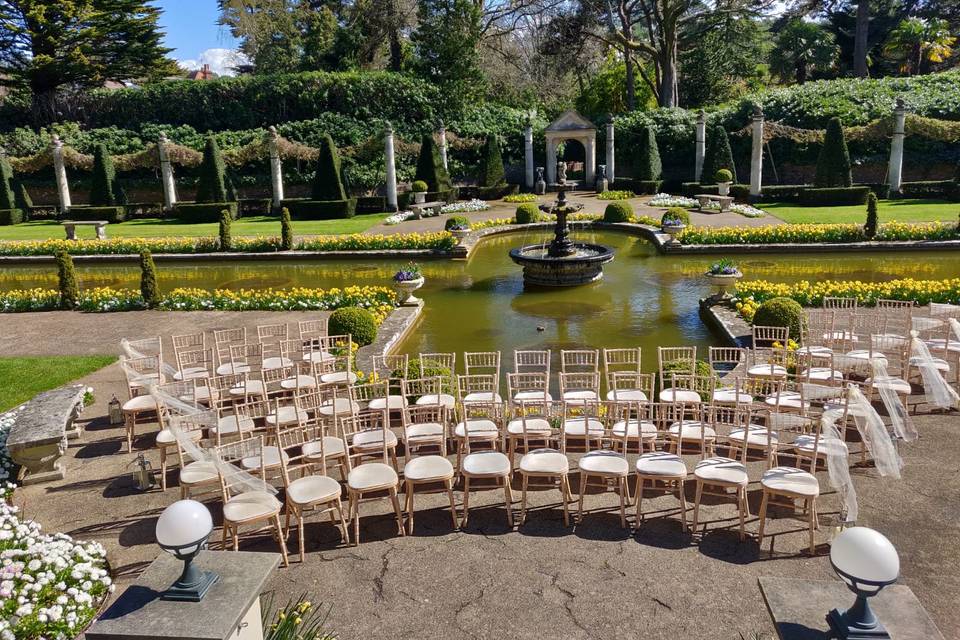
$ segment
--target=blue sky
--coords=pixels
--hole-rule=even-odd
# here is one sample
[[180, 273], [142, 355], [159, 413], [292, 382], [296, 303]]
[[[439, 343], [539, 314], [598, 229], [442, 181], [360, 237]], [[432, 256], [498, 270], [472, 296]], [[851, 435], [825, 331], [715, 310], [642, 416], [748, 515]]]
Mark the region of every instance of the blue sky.
[[214, 70], [223, 65], [223, 61], [227, 56], [225, 50], [233, 50], [238, 44], [228, 31], [217, 24], [218, 9], [216, 0], [155, 0], [154, 4], [164, 10], [159, 21], [165, 33], [164, 44], [174, 50], [170, 55], [178, 60], [193, 64], [186, 66], [196, 66], [205, 62], [209, 63]]

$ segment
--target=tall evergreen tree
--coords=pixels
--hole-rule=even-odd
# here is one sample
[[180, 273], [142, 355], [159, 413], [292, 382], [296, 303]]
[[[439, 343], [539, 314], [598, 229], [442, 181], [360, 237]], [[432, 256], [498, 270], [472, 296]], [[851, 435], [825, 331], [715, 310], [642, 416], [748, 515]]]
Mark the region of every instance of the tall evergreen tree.
[[347, 198], [341, 175], [341, 164], [337, 147], [329, 134], [324, 134], [321, 139], [312, 188], [312, 199], [322, 201], [343, 200]]
[[91, 206], [115, 206], [119, 203], [114, 183], [115, 177], [115, 171], [112, 159], [105, 145], [100, 144], [95, 147], [91, 180], [90, 201]]
[[154, 76], [158, 77], [177, 72], [176, 64], [165, 56], [172, 50], [162, 46], [159, 19], [162, 12], [151, 0], [2, 0], [0, 4], [0, 85], [30, 89], [33, 100], [36, 125], [57, 120], [69, 103], [63, 100], [63, 89], [70, 87], [95, 88], [109, 80], [120, 81]]
[[427, 183], [430, 192], [443, 192], [451, 190], [452, 184], [449, 174], [443, 165], [438, 146], [432, 135], [427, 134], [422, 137], [421, 148], [416, 167], [415, 180], [421, 180]]
[[654, 181], [660, 179], [662, 172], [662, 164], [657, 143], [655, 131], [651, 125], [640, 129], [635, 162], [635, 174], [637, 179], [644, 181]]
[[156, 308], [159, 304], [160, 300], [160, 296], [157, 284], [157, 277], [155, 264], [150, 251], [145, 250], [140, 253], [141, 281], [140, 286], [142, 299], [148, 308]]
[[482, 187], [494, 187], [503, 185], [506, 183], [504, 167], [500, 147], [495, 134], [489, 134], [486, 139], [481, 155], [478, 173], [478, 184]]
[[701, 182], [705, 184], [713, 183], [716, 172], [723, 168], [731, 172], [734, 184], [737, 180], [736, 170], [728, 136], [723, 127], [719, 125], [713, 125], [709, 130], [706, 144], [704, 160], [702, 169]]
[[416, 53], [415, 69], [421, 77], [441, 87], [447, 100], [462, 105], [483, 94], [484, 78], [480, 63], [479, 45], [482, 33], [482, 20], [481, 3], [470, 0], [418, 0], [418, 25], [412, 37]]
[[72, 258], [66, 251], [61, 249], [55, 255], [58, 273], [59, 305], [61, 309], [72, 309], [76, 307], [79, 302], [80, 297], [79, 286], [76, 277], [74, 265]]
[[196, 201], [200, 203], [215, 202], [228, 202], [226, 183], [226, 175], [224, 162], [218, 146], [214, 138], [211, 136], [207, 138], [202, 161], [199, 171], [199, 177], [196, 197]]
[[818, 188], [843, 187], [848, 187], [852, 185], [851, 163], [841, 121], [837, 116], [830, 119], [826, 128], [823, 144], [817, 161], [814, 186]]

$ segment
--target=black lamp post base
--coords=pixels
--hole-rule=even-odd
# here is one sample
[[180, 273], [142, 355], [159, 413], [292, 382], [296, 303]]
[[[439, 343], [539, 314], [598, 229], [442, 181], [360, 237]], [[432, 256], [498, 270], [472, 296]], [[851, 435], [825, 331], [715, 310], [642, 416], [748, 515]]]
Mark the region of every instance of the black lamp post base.
[[160, 595], [160, 599], [164, 600], [188, 602], [198, 602], [203, 599], [210, 587], [219, 581], [219, 575], [211, 571], [203, 571], [199, 572], [199, 578], [195, 581], [185, 584], [180, 581], [176, 582]]
[[837, 609], [833, 609], [827, 616], [827, 620], [836, 637], [842, 640], [890, 640], [890, 636], [881, 622], [877, 619], [874, 626], [867, 628], [859, 625], [848, 615], [849, 611], [842, 612]]

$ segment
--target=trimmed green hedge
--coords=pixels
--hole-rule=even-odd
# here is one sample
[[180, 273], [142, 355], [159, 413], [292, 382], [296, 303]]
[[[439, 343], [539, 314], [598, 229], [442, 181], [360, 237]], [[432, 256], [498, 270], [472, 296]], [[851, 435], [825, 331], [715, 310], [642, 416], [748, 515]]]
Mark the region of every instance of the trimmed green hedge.
[[282, 200], [282, 206], [288, 208], [293, 219], [298, 220], [318, 220], [352, 218], [356, 214], [357, 198], [349, 198], [344, 200], [332, 200], [326, 201], [318, 200], [300, 199]]
[[[449, 203], [457, 201], [459, 197], [459, 188], [454, 187], [447, 191], [433, 191], [425, 193], [425, 202], [438, 201]], [[403, 192], [398, 194], [398, 206], [400, 210], [406, 210], [413, 200], [413, 196], [412, 192]]]
[[225, 209], [229, 210], [232, 218], [236, 219], [238, 216], [238, 204], [235, 202], [216, 202], [212, 203], [175, 203], [174, 210], [176, 217], [185, 223], [200, 223], [219, 222], [221, 211]]
[[0, 209], [0, 226], [19, 224], [25, 221], [24, 210], [17, 208], [12, 208], [10, 209]]
[[777, 297], [763, 302], [756, 311], [753, 320], [753, 326], [772, 326], [789, 328], [789, 338], [800, 341], [803, 321], [803, 310], [799, 303], [789, 297]]
[[941, 180], [939, 181], [926, 181], [904, 182], [901, 185], [901, 190], [898, 196], [904, 198], [953, 198], [956, 191], [956, 181], [952, 180]]
[[618, 223], [629, 222], [633, 216], [634, 212], [632, 207], [628, 201], [614, 201], [607, 204], [604, 212], [603, 221], [609, 223]]
[[357, 307], [344, 307], [335, 310], [330, 316], [328, 322], [328, 328], [330, 335], [340, 335], [349, 334], [352, 341], [362, 347], [373, 343], [377, 336], [377, 323], [372, 313], [365, 308]]
[[814, 188], [804, 189], [800, 195], [800, 203], [809, 206], [835, 206], [862, 205], [866, 203], [867, 197], [871, 190], [870, 186], [856, 186], [852, 187]]
[[517, 224], [529, 224], [537, 221], [540, 215], [539, 209], [536, 203], [530, 202], [519, 204], [515, 211], [515, 217], [514, 219]]
[[476, 198], [482, 200], [495, 200], [503, 198], [508, 195], [514, 194], [519, 191], [519, 185], [513, 184], [507, 184], [493, 187], [468, 186], [458, 187], [458, 193], [457, 198], [467, 200]]
[[123, 222], [126, 218], [126, 211], [124, 206], [73, 206], [66, 215], [66, 219], [83, 221], [100, 220], [106, 220], [111, 223], [116, 223]]

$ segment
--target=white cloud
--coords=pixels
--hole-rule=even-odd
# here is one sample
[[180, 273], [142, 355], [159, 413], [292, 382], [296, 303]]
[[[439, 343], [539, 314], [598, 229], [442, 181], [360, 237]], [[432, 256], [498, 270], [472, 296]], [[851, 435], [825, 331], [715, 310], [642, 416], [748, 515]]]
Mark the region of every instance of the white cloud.
[[204, 64], [208, 64], [211, 70], [221, 76], [231, 76], [236, 74], [232, 67], [243, 64], [249, 64], [249, 60], [246, 55], [235, 49], [215, 48], [204, 50], [196, 59], [183, 59], [177, 61], [181, 66], [189, 70], [200, 69]]

